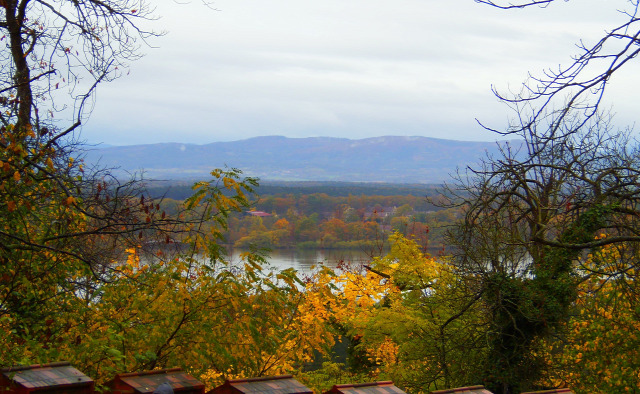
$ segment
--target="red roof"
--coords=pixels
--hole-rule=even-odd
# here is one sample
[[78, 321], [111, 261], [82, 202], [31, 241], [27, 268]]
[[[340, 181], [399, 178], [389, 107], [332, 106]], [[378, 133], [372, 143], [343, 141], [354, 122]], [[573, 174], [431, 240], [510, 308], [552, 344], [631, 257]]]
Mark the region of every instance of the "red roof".
[[493, 394], [489, 390], [485, 389], [483, 385], [475, 385], [477, 386], [462, 387], [450, 389], [441, 390], [433, 391], [429, 394], [454, 394], [452, 393], [461, 394]]
[[112, 390], [112, 392], [117, 392], [127, 388], [132, 388], [135, 393], [153, 393], [158, 386], [165, 382], [169, 383], [175, 392], [188, 393], [205, 393], [205, 388], [204, 384], [185, 372], [180, 368], [173, 368], [171, 369], [157, 370], [135, 373], [129, 373], [117, 374], [116, 377], [107, 384]]
[[61, 389], [61, 388], [79, 390], [93, 392], [94, 381], [90, 378], [79, 371], [67, 362], [57, 362], [48, 364], [40, 364], [0, 369], [0, 373], [5, 384], [16, 385], [23, 388], [27, 392], [42, 390]]
[[393, 393], [404, 394], [405, 392], [394, 385], [392, 381], [380, 381], [378, 382], [356, 384], [347, 384], [335, 385], [328, 391], [323, 394], [331, 393], [332, 394], [395, 394]]
[[291, 375], [281, 375], [277, 376], [228, 380], [223, 384], [209, 391], [208, 394], [222, 394], [257, 393], [266, 394], [270, 393], [287, 394], [313, 394], [312, 390], [308, 388], [298, 381]]

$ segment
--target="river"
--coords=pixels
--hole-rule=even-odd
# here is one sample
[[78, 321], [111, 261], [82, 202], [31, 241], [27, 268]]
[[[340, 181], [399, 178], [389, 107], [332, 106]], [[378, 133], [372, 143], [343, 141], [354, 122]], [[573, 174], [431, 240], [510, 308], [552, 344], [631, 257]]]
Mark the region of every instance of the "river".
[[[361, 250], [319, 249], [297, 249], [277, 249], [270, 251], [267, 255], [266, 259], [269, 263], [269, 267], [279, 270], [293, 268], [302, 274], [307, 274], [312, 273], [313, 269], [323, 265], [331, 268], [335, 268], [345, 264], [352, 264], [357, 266], [370, 263], [372, 261], [372, 257], [381, 253], [369, 252]], [[246, 250], [234, 249], [228, 249], [228, 261], [235, 265], [241, 262], [241, 255]], [[436, 255], [440, 253], [441, 249], [432, 249], [432, 255]], [[167, 253], [175, 252], [175, 248], [171, 251], [164, 249]]]
[[[269, 251], [267, 260], [270, 266], [277, 269], [282, 269], [293, 268], [302, 273], [309, 273], [316, 267], [323, 265], [331, 268], [335, 268], [344, 263], [363, 264], [371, 261], [371, 254], [363, 251], [353, 250], [312, 250], [292, 249], [278, 250]], [[229, 251], [231, 263], [236, 263], [240, 261], [240, 254], [244, 251], [235, 249]]]

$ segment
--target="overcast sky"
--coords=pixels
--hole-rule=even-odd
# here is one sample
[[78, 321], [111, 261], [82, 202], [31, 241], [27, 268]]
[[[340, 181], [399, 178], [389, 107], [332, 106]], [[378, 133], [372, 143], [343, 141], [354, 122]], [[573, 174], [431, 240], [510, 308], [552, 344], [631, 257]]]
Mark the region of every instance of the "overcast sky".
[[[319, 0], [215, 0], [213, 10], [202, 5], [201, 0], [180, 4], [172, 0], [152, 0], [157, 5], [155, 29], [168, 31], [165, 36], [153, 40], [154, 48], [143, 48], [146, 57], [132, 64], [129, 75], [99, 88], [93, 113], [81, 132], [87, 142], [120, 145], [165, 142], [205, 143], [243, 139], [263, 135], [282, 135], [292, 137], [333, 136], [357, 139], [385, 135], [412, 135], [464, 140], [492, 140], [496, 138], [476, 124], [476, 118], [494, 128], [504, 128], [511, 114], [491, 93], [492, 85], [500, 90], [517, 89], [527, 75], [568, 63], [578, 41], [594, 42], [607, 29], [624, 20], [615, 10], [626, 6], [626, 0], [590, 0], [558, 1], [546, 9], [502, 11], [467, 0]], [[640, 73], [629, 70], [617, 77], [607, 98], [618, 114], [617, 123], [633, 123]]]

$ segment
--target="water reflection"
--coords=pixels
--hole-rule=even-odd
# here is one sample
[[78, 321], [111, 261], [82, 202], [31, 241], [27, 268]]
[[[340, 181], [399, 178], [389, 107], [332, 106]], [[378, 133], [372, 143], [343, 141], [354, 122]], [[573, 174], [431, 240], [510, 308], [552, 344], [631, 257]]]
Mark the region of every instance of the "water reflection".
[[[289, 268], [293, 268], [301, 273], [309, 273], [313, 271], [313, 267], [317, 267], [323, 265], [331, 268], [335, 268], [342, 264], [346, 263], [358, 265], [370, 263], [372, 254], [356, 250], [307, 250], [291, 249], [289, 250], [274, 250], [269, 253], [267, 259], [270, 267], [280, 270]], [[239, 255], [244, 251], [240, 250], [229, 250], [230, 262], [237, 263], [241, 260]]]
[[[281, 270], [292, 268], [296, 270], [301, 274], [309, 274], [319, 267], [324, 266], [334, 269], [341, 266], [360, 267], [364, 264], [370, 264], [373, 258], [387, 252], [383, 251], [344, 250], [300, 249], [278, 249], [268, 252], [266, 258], [268, 265], [265, 269]], [[141, 260], [150, 262], [158, 258], [157, 254], [161, 251], [162, 259], [172, 259], [182, 253], [188, 253], [187, 246], [173, 245], [168, 247], [155, 248], [142, 253]], [[233, 249], [227, 249], [225, 260], [230, 262], [232, 267], [242, 267], [241, 254], [247, 250]], [[440, 255], [441, 249], [428, 250], [434, 256]], [[201, 260], [206, 257], [200, 256]]]

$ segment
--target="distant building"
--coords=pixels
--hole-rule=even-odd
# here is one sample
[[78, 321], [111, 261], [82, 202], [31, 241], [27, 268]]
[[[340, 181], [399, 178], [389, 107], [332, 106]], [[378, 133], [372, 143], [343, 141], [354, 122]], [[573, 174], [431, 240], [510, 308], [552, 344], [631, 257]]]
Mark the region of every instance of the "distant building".
[[268, 217], [272, 216], [272, 214], [262, 211], [247, 211], [246, 213], [251, 216], [262, 217]]
[[382, 219], [390, 216], [394, 214], [396, 207], [383, 207], [380, 209], [369, 209], [365, 211], [364, 216], [365, 219]]

